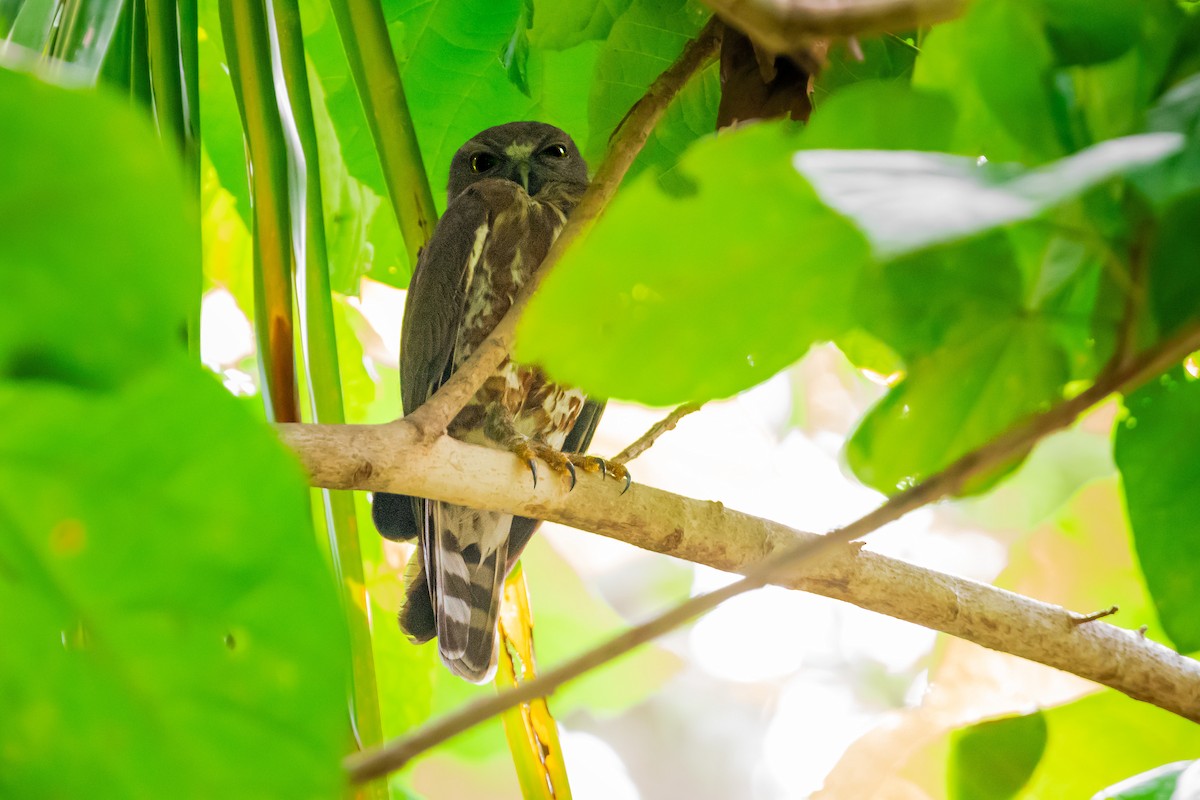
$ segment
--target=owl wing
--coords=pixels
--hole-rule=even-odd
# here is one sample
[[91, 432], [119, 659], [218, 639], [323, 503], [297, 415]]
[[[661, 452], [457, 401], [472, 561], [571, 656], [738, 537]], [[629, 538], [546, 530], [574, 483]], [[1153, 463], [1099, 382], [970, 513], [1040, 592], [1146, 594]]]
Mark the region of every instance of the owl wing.
[[[488, 225], [488, 212], [483, 200], [478, 194], [469, 191], [461, 194], [450, 203], [428, 244], [421, 252], [408, 289], [402, 325], [400, 350], [401, 394], [404, 414], [410, 414], [427, 400], [450, 376], [455, 342], [464, 311], [466, 284], [472, 266], [471, 261], [479, 229]], [[423, 499], [387, 493], [375, 493], [372, 507], [373, 521], [382, 535], [392, 540], [409, 540], [417, 537], [427, 526], [429, 512]]]
[[[488, 225], [488, 211], [482, 198], [474, 192], [465, 192], [451, 201], [428, 244], [421, 252], [408, 289], [402, 325], [400, 353], [401, 392], [404, 414], [409, 414], [419, 407], [448, 379], [452, 371], [454, 348], [464, 312], [467, 283], [473, 266], [471, 257], [478, 258], [477, 233]], [[389, 493], [375, 493], [372, 504], [372, 518], [381, 535], [394, 540], [419, 539], [420, 548], [406, 571], [406, 598], [400, 619], [401, 627], [415, 643], [432, 639], [437, 631], [432, 595], [437, 592], [437, 577], [443, 566], [437, 554], [435, 503], [425, 499]]]

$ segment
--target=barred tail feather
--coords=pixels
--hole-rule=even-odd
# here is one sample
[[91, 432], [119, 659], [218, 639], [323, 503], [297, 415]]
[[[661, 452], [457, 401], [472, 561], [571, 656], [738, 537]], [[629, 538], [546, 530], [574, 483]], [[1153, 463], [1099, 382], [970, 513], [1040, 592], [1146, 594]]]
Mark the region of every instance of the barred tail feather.
[[434, 552], [430, 554], [435, 576], [432, 595], [440, 655], [451, 671], [472, 682], [483, 683], [490, 679], [494, 671], [496, 627], [502, 583], [507, 568], [507, 543], [512, 521], [511, 515], [480, 511], [438, 503], [433, 514]]

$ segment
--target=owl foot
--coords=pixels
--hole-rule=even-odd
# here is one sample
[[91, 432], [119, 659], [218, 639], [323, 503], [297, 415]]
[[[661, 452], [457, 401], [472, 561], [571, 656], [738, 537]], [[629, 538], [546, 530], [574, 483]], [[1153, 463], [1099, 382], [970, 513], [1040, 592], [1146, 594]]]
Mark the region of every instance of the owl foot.
[[568, 460], [587, 472], [600, 474], [603, 479], [611, 476], [616, 479], [625, 481], [621, 494], [625, 493], [631, 485], [631, 476], [627, 468], [622, 464], [610, 463], [601, 457], [579, 454], [565, 454]]
[[538, 482], [537, 459], [548, 465], [552, 471], [569, 478], [569, 491], [575, 487], [577, 480], [576, 466], [571, 457], [552, 447], [517, 434], [502, 443], [529, 466], [533, 479], [534, 489]]
[[508, 414], [498, 405], [492, 405], [486, 417], [484, 431], [487, 436], [501, 446], [511, 452], [528, 465], [535, 489], [538, 483], [539, 475], [536, 461], [541, 460], [553, 471], [569, 479], [568, 491], [576, 487], [578, 469], [606, 478], [611, 475], [615, 479], [624, 481], [623, 494], [629, 489], [631, 482], [629, 471], [621, 464], [610, 464], [600, 457], [571, 453], [565, 453], [549, 445], [531, 438], [516, 430]]

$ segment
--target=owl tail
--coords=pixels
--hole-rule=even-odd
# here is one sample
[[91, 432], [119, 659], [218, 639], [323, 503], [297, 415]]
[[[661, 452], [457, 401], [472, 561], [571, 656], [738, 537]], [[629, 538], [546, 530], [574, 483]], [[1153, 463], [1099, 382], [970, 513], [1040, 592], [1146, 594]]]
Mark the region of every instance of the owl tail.
[[407, 597], [399, 617], [401, 628], [412, 641], [421, 643], [437, 635], [440, 655], [451, 671], [469, 681], [482, 683], [491, 679], [495, 666], [496, 630], [502, 582], [507, 571], [508, 540], [512, 523], [511, 515], [481, 511], [434, 502], [427, 539], [406, 569]]

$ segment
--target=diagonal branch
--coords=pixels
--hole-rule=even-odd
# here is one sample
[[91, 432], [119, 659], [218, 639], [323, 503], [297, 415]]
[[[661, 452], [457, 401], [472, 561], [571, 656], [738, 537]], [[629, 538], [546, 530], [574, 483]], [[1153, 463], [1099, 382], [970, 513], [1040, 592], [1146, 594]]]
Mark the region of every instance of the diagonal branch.
[[623, 465], [636, 458], [651, 448], [656, 441], [665, 433], [674, 429], [682, 418], [701, 409], [701, 404], [695, 403], [686, 403], [677, 407], [663, 419], [658, 421], [644, 434], [624, 449], [616, 456], [609, 460], [612, 465]]
[[630, 110], [611, 140], [608, 152], [586, 192], [543, 261], [534, 280], [527, 284], [502, 320], [462, 367], [423, 405], [406, 418], [420, 433], [427, 443], [440, 435], [488, 376], [494, 373], [509, 354], [518, 320], [540, 282], [574, 241], [588, 230], [615, 194], [622, 180], [672, 99], [689, 80], [716, 56], [719, 47], [721, 26], [714, 18], [684, 49], [676, 61], [656, 79], [642, 99]]
[[1108, 623], [1072, 624], [1077, 614], [996, 588], [928, 570], [845, 545], [919, 507], [954, 493], [964, 482], [1029, 450], [1041, 437], [1070, 425], [1078, 415], [1114, 392], [1127, 393], [1200, 348], [1200, 324], [1196, 324], [1102, 377], [1091, 388], [1018, 426], [858, 520], [824, 537], [810, 534], [724, 508], [721, 504], [690, 499], [638, 485], [622, 496], [614, 485], [584, 474], [573, 492], [548, 480], [532, 488], [513, 455], [442, 438], [423, 448], [420, 431], [405, 423], [381, 426], [278, 426], [285, 441], [300, 456], [316, 486], [400, 492], [557, 521], [746, 576], [741, 582], [693, 599], [549, 671], [520, 689], [473, 703], [397, 742], [346, 760], [353, 781], [366, 780], [397, 768], [425, 749], [520, 702], [552, 692], [557, 686], [682, 624], [735, 595], [772, 582], [833, 597], [1079, 675], [1200, 722], [1200, 663]]

